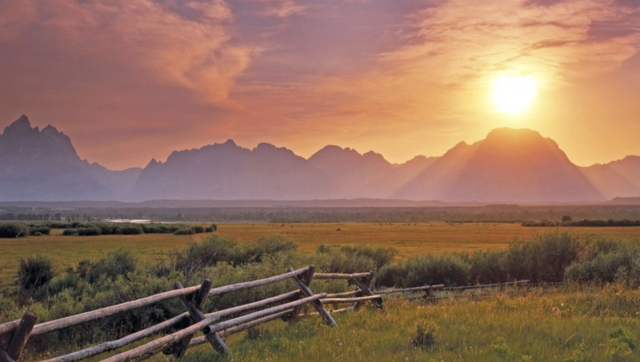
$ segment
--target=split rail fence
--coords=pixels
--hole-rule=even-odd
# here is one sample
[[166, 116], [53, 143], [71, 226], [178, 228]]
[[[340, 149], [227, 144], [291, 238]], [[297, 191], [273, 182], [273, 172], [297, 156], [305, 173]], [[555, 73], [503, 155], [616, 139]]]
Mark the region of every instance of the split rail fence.
[[[201, 285], [184, 288], [178, 281], [171, 290], [144, 298], [42, 323], [36, 325], [37, 316], [31, 312], [26, 312], [21, 319], [0, 324], [0, 362], [15, 362], [19, 360], [30, 336], [36, 336], [78, 325], [116, 314], [137, 309], [178, 297], [186, 312], [158, 324], [118, 339], [106, 342], [64, 355], [48, 359], [40, 362], [66, 362], [79, 361], [121, 348], [190, 320], [189, 326], [176, 332], [162, 336], [136, 347], [103, 359], [109, 362], [142, 361], [162, 352], [180, 359], [189, 347], [208, 343], [219, 353], [233, 358], [222, 337], [237, 333], [276, 319], [292, 321], [299, 317], [303, 305], [311, 305], [327, 325], [336, 327], [337, 323], [324, 306], [328, 304], [352, 304], [348, 307], [330, 311], [334, 313], [357, 309], [369, 301], [378, 308], [383, 309], [383, 294], [425, 292], [423, 298], [434, 298], [432, 291], [445, 288], [442, 284], [411, 288], [379, 290], [374, 293], [371, 286], [375, 273], [369, 272], [348, 274], [334, 273], [315, 273], [315, 266], [309, 266], [295, 270], [291, 268], [285, 273], [262, 279], [213, 288], [211, 280], [205, 279]], [[298, 289], [269, 298], [204, 314], [203, 309], [207, 298], [284, 281], [293, 280]], [[354, 291], [329, 294], [314, 294], [310, 287], [312, 280], [322, 280], [341, 279], [350, 281], [357, 286]], [[193, 338], [197, 332], [203, 332], [202, 336]]]

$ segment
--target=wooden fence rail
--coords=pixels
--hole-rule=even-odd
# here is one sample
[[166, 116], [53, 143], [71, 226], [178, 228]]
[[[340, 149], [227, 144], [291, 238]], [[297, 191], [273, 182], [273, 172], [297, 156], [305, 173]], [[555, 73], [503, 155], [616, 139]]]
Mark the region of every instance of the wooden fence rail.
[[[398, 293], [411, 293], [424, 292], [425, 296], [432, 296], [432, 291], [445, 289], [443, 284], [409, 288], [396, 288], [373, 291], [371, 285], [375, 275], [374, 271], [357, 273], [315, 273], [315, 266], [309, 266], [295, 270], [291, 268], [285, 273], [266, 278], [213, 288], [211, 280], [205, 279], [201, 285], [184, 288], [180, 283], [175, 283], [172, 290], [147, 297], [42, 323], [35, 324], [37, 316], [29, 311], [20, 319], [0, 324], [0, 344], [4, 339], [5, 345], [0, 345], [0, 362], [17, 362], [30, 336], [36, 336], [85, 323], [120, 313], [137, 309], [177, 297], [183, 305], [185, 312], [162, 322], [119, 339], [105, 342], [77, 351], [42, 361], [47, 362], [75, 362], [121, 348], [189, 321], [189, 326], [103, 360], [111, 362], [138, 361], [146, 359], [160, 352], [173, 355], [177, 358], [182, 357], [188, 348], [209, 342], [215, 350], [231, 359], [233, 358], [222, 338], [277, 319], [292, 321], [296, 319], [303, 305], [311, 305], [329, 326], [338, 326], [331, 314], [349, 310], [356, 310], [366, 302], [370, 302], [378, 308], [383, 309], [383, 295]], [[228, 293], [267, 285], [286, 280], [292, 280], [298, 288], [279, 295], [221, 310], [206, 313], [202, 310], [207, 299]], [[313, 294], [311, 286], [313, 280], [333, 280], [338, 279], [349, 280], [356, 288], [351, 292]], [[449, 291], [527, 284], [527, 280], [517, 282], [465, 287], [445, 288]], [[349, 307], [327, 311], [323, 305], [353, 303]], [[204, 335], [194, 338], [195, 334], [200, 332]], [[209, 307], [215, 306], [215, 301], [211, 301]]]

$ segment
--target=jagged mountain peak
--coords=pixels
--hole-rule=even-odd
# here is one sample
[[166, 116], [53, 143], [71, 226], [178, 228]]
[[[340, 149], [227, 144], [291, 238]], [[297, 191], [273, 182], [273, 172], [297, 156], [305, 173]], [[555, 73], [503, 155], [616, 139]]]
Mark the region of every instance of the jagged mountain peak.
[[39, 132], [37, 128], [32, 128], [30, 121], [27, 116], [23, 114], [19, 118], [9, 125], [4, 129], [3, 135], [8, 136], [14, 135], [35, 131]]

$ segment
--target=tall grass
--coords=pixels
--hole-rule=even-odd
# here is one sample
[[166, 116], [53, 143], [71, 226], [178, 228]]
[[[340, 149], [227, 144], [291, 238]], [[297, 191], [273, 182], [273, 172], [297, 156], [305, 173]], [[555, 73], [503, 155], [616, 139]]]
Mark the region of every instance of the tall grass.
[[[401, 300], [386, 300], [384, 312], [368, 309], [335, 315], [339, 327], [330, 328], [322, 324], [318, 316], [309, 316], [294, 325], [276, 321], [260, 328], [259, 333], [243, 333], [228, 339], [228, 344], [237, 361], [344, 361], [362, 362], [381, 361], [475, 361], [480, 362], [523, 361], [594, 362], [640, 361], [640, 355], [637, 350], [640, 323], [627, 313], [627, 309], [640, 308], [640, 292], [617, 287], [597, 288], [588, 287], [552, 294], [541, 292], [513, 297], [497, 294], [492, 298], [479, 301], [449, 300], [427, 305]], [[183, 361], [189, 362], [220, 361], [209, 345], [205, 345], [189, 351]], [[628, 307], [619, 309], [621, 302]], [[168, 359], [159, 356], [159, 361]]]

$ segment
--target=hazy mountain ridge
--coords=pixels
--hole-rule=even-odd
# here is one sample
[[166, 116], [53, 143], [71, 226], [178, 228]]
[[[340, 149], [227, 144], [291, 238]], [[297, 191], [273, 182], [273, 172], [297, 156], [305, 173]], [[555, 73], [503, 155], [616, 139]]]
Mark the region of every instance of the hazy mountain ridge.
[[78, 156], [69, 137], [50, 125], [41, 130], [37, 127], [32, 127], [27, 117], [23, 115], [0, 134], [0, 200], [7, 201], [34, 200], [46, 201], [73, 200], [111, 200], [121, 198], [131, 187], [140, 170], [111, 171], [97, 164], [90, 164]]
[[489, 133], [487, 138], [470, 145], [462, 141], [440, 157], [417, 156], [404, 164], [391, 164], [382, 155], [372, 151], [362, 154], [353, 149], [328, 145], [306, 159], [285, 148], [263, 143], [252, 149], [240, 147], [231, 140], [190, 150], [174, 151], [163, 163], [152, 159], [145, 168], [111, 171], [96, 163], [90, 164], [78, 156], [69, 138], [50, 125], [42, 130], [31, 126], [27, 116], [22, 116], [0, 133], [0, 201], [38, 200], [43, 201], [108, 200], [131, 201], [158, 200], [291, 200], [377, 199], [436, 200], [447, 202], [514, 203], [544, 203], [597, 202], [618, 197], [640, 197], [640, 156], [631, 156], [606, 164], [581, 168], [573, 164], [555, 142], [532, 130], [497, 129]]

